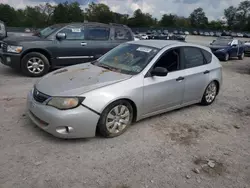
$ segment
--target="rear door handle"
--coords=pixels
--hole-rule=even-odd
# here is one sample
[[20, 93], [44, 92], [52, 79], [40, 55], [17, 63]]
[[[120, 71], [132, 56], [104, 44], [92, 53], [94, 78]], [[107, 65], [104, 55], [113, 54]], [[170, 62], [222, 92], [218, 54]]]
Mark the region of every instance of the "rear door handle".
[[175, 80], [177, 81], [181, 81], [184, 80], [184, 77], [179, 77]]
[[211, 72], [207, 70], [203, 73], [206, 74], [210, 73]]
[[81, 45], [82, 46], [86, 46], [88, 44], [86, 42], [82, 42]]

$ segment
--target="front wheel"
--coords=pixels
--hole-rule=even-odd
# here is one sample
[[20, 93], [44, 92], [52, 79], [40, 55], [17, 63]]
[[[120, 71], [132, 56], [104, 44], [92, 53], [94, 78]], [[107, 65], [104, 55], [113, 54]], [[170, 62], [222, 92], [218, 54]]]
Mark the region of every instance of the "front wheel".
[[226, 61], [230, 60], [229, 59], [229, 55], [230, 54], [226, 53], [223, 60]]
[[128, 101], [124, 100], [120, 100], [114, 102], [107, 107], [105, 109], [102, 113], [100, 119], [98, 123], [98, 130], [101, 135], [108, 138], [119, 136], [125, 132], [132, 122], [133, 116], [133, 109], [131, 105]]
[[48, 60], [43, 54], [36, 52], [31, 52], [27, 54], [22, 58], [21, 66], [23, 73], [27, 75], [28, 76], [35, 77], [39, 77], [44, 75], [49, 71], [50, 65]]
[[207, 87], [203, 95], [201, 102], [202, 105], [209, 105], [213, 103], [217, 95], [218, 91], [218, 86], [216, 82], [214, 81], [212, 81]]
[[243, 60], [245, 55], [243, 51], [242, 54], [238, 56], [239, 61], [240, 60]]

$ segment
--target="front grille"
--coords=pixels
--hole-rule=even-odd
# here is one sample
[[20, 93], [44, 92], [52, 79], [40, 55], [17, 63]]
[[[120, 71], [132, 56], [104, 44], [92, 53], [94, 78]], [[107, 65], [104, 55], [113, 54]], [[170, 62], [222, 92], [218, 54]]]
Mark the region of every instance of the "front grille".
[[34, 100], [40, 103], [42, 103], [47, 100], [50, 96], [46, 95], [47, 94], [42, 93], [36, 89], [34, 88], [33, 94], [33, 98], [36, 99]]

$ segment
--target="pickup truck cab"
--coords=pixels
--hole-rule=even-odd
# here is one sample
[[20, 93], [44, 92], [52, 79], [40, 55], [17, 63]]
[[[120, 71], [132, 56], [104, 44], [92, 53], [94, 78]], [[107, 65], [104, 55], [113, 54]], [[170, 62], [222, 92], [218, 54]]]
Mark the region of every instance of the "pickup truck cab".
[[245, 46], [240, 40], [231, 38], [229, 37], [219, 37], [211, 43], [209, 47], [210, 47], [214, 55], [217, 56], [218, 59], [226, 61], [233, 57], [239, 57], [237, 58], [241, 60], [244, 58], [244, 54]]
[[45, 75], [49, 70], [60, 67], [89, 62], [99, 58], [107, 52], [121, 43], [134, 40], [134, 37], [130, 28], [126, 26], [118, 24], [110, 24], [94, 23], [88, 22], [90, 23], [81, 23], [59, 24], [50, 26], [36, 33], [32, 36], [8, 37], [3, 40], [2, 47], [0, 50], [0, 61], [7, 66], [20, 70], [28, 76], [37, 77]]

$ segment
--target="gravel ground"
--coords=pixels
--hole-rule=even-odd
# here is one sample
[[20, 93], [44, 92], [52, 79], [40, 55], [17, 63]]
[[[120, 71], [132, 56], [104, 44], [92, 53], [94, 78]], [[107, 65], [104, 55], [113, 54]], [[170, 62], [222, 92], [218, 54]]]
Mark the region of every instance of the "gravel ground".
[[[0, 117], [0, 188], [7, 188], [85, 188], [99, 187], [104, 188], [173, 188], [246, 188], [250, 186], [250, 86], [250, 58], [246, 58], [242, 61], [234, 60], [223, 64], [224, 84], [218, 97], [213, 105], [205, 107], [195, 105], [141, 121], [132, 126], [124, 135], [111, 139], [105, 139], [98, 137], [90, 139], [66, 140], [57, 139], [42, 131], [29, 121], [25, 114], [26, 94], [36, 79], [25, 77], [4, 66], [0, 66]], [[203, 40], [204, 44], [209, 41]]]

